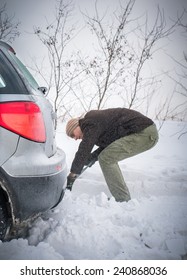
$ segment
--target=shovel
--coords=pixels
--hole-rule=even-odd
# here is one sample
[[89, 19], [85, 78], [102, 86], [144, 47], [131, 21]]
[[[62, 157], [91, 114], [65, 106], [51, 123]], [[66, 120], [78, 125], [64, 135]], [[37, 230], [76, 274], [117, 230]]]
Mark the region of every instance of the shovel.
[[69, 184], [67, 183], [66, 189], [70, 191], [72, 191], [72, 187], [76, 179], [81, 175], [82, 175], [83, 171], [84, 173], [87, 168], [92, 166], [96, 161], [95, 159], [91, 161], [82, 169], [82, 170], [80, 174], [76, 176], [75, 180], [72, 182], [70, 183], [72, 184]]

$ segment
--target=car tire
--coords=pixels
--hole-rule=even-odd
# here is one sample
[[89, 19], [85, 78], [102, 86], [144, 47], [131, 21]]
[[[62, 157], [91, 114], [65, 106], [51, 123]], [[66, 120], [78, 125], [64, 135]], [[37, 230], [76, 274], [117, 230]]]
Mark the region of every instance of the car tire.
[[2, 191], [0, 189], [0, 240], [2, 240], [3, 241], [6, 235], [9, 225], [8, 213], [6, 205], [6, 202]]

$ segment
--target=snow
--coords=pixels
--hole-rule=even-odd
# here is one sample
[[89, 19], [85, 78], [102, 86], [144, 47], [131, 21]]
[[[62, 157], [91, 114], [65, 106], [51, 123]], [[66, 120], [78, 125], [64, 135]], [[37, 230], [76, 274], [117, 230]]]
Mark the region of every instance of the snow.
[[[81, 260], [86, 259], [93, 260], [121, 260], [180, 260], [187, 252], [187, 152], [186, 148], [187, 133], [178, 139], [179, 133], [185, 123], [171, 122], [166, 122], [161, 131], [159, 142], [153, 149], [129, 159], [122, 161], [120, 165], [133, 200], [128, 202], [118, 203], [112, 198], [108, 190], [98, 163], [85, 171], [75, 183], [72, 192], [66, 191], [64, 198], [58, 207], [40, 217], [35, 221], [30, 229], [28, 238], [24, 239], [12, 240], [8, 242], [0, 243], [0, 259], [7, 260], [63, 260]], [[57, 137], [57, 144], [66, 151], [69, 168], [79, 143], [67, 137], [64, 132], [64, 124], [58, 128]]]

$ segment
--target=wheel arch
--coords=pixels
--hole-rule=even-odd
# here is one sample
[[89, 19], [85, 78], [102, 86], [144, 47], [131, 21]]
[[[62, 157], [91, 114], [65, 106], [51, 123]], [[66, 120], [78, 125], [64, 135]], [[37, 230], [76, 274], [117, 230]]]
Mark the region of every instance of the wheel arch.
[[11, 224], [14, 224], [15, 222], [14, 208], [13, 205], [11, 198], [10, 192], [7, 181], [6, 180], [2, 173], [0, 171], [0, 195], [2, 195], [5, 200], [8, 214], [9, 219], [11, 220]]

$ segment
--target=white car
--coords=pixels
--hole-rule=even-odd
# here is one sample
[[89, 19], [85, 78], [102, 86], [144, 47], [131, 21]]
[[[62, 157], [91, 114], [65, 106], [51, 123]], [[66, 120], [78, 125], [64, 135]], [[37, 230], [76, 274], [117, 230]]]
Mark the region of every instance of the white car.
[[17, 236], [19, 229], [29, 221], [41, 213], [50, 209], [57, 205], [61, 200], [64, 194], [67, 171], [65, 152], [55, 146], [55, 132], [54, 125], [55, 115], [51, 105], [45, 96], [45, 88], [39, 86], [31, 74], [17, 57], [13, 48], [4, 42], [0, 41], [0, 240], [5, 240]]

